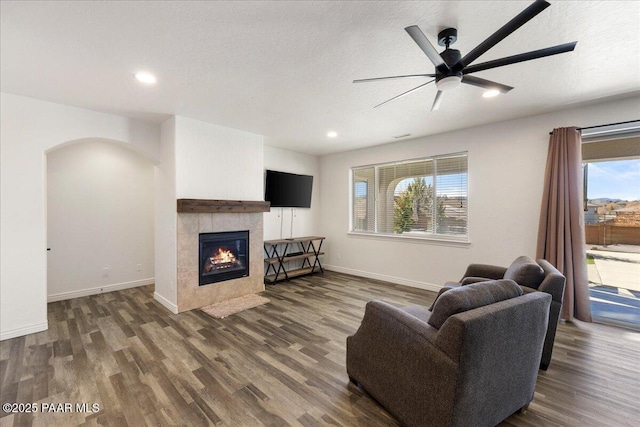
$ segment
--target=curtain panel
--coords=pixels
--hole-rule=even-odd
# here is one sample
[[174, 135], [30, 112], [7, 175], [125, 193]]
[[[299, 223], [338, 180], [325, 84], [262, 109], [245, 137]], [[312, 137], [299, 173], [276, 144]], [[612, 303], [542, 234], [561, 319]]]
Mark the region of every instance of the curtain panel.
[[584, 227], [582, 170], [581, 137], [580, 131], [575, 127], [554, 129], [550, 138], [546, 167], [537, 246], [536, 258], [543, 258], [550, 262], [566, 276], [566, 283], [562, 312], [562, 319], [569, 320], [575, 319], [591, 322]]

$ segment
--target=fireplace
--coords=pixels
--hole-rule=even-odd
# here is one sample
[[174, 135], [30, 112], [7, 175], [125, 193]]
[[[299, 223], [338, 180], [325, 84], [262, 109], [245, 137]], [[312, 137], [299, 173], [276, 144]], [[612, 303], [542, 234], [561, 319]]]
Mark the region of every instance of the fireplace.
[[234, 232], [199, 233], [199, 286], [249, 276], [249, 231], [236, 231]]

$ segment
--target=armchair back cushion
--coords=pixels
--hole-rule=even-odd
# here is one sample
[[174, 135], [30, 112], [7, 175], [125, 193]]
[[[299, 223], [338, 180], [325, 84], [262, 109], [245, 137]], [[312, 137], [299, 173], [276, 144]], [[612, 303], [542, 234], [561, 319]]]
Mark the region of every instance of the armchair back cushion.
[[520, 256], [508, 267], [503, 277], [503, 278], [512, 280], [522, 286], [526, 286], [537, 290], [545, 276], [544, 271], [540, 265], [530, 258], [525, 256]]
[[521, 296], [523, 293], [522, 289], [512, 280], [502, 280], [477, 283], [462, 287], [452, 288], [443, 293], [437, 298], [430, 317], [429, 316], [428, 324], [439, 330], [449, 317], [453, 315], [515, 297]]

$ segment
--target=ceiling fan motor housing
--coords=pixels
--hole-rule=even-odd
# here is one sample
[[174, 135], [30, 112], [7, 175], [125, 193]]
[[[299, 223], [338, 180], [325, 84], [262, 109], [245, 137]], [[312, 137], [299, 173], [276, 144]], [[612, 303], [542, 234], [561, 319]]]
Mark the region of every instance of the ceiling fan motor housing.
[[452, 69], [458, 62], [461, 58], [461, 54], [459, 50], [455, 49], [445, 49], [444, 51], [440, 53], [440, 55], [446, 64]]
[[459, 50], [446, 48], [440, 55], [445, 63], [449, 66], [449, 70], [443, 72], [436, 68], [436, 85], [439, 90], [448, 90], [457, 87], [461, 82], [463, 74], [462, 71], [456, 71], [452, 68], [461, 59], [461, 54]]

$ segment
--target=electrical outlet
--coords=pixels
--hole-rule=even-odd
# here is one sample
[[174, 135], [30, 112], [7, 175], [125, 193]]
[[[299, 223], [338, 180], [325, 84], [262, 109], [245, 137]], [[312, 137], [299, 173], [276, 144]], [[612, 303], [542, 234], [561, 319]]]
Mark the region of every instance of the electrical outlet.
[[137, 264], [136, 270], [139, 271], [143, 270], [142, 269], [142, 264]]
[[108, 277], [109, 275], [109, 268], [107, 267], [106, 266], [103, 270], [103, 277]]

